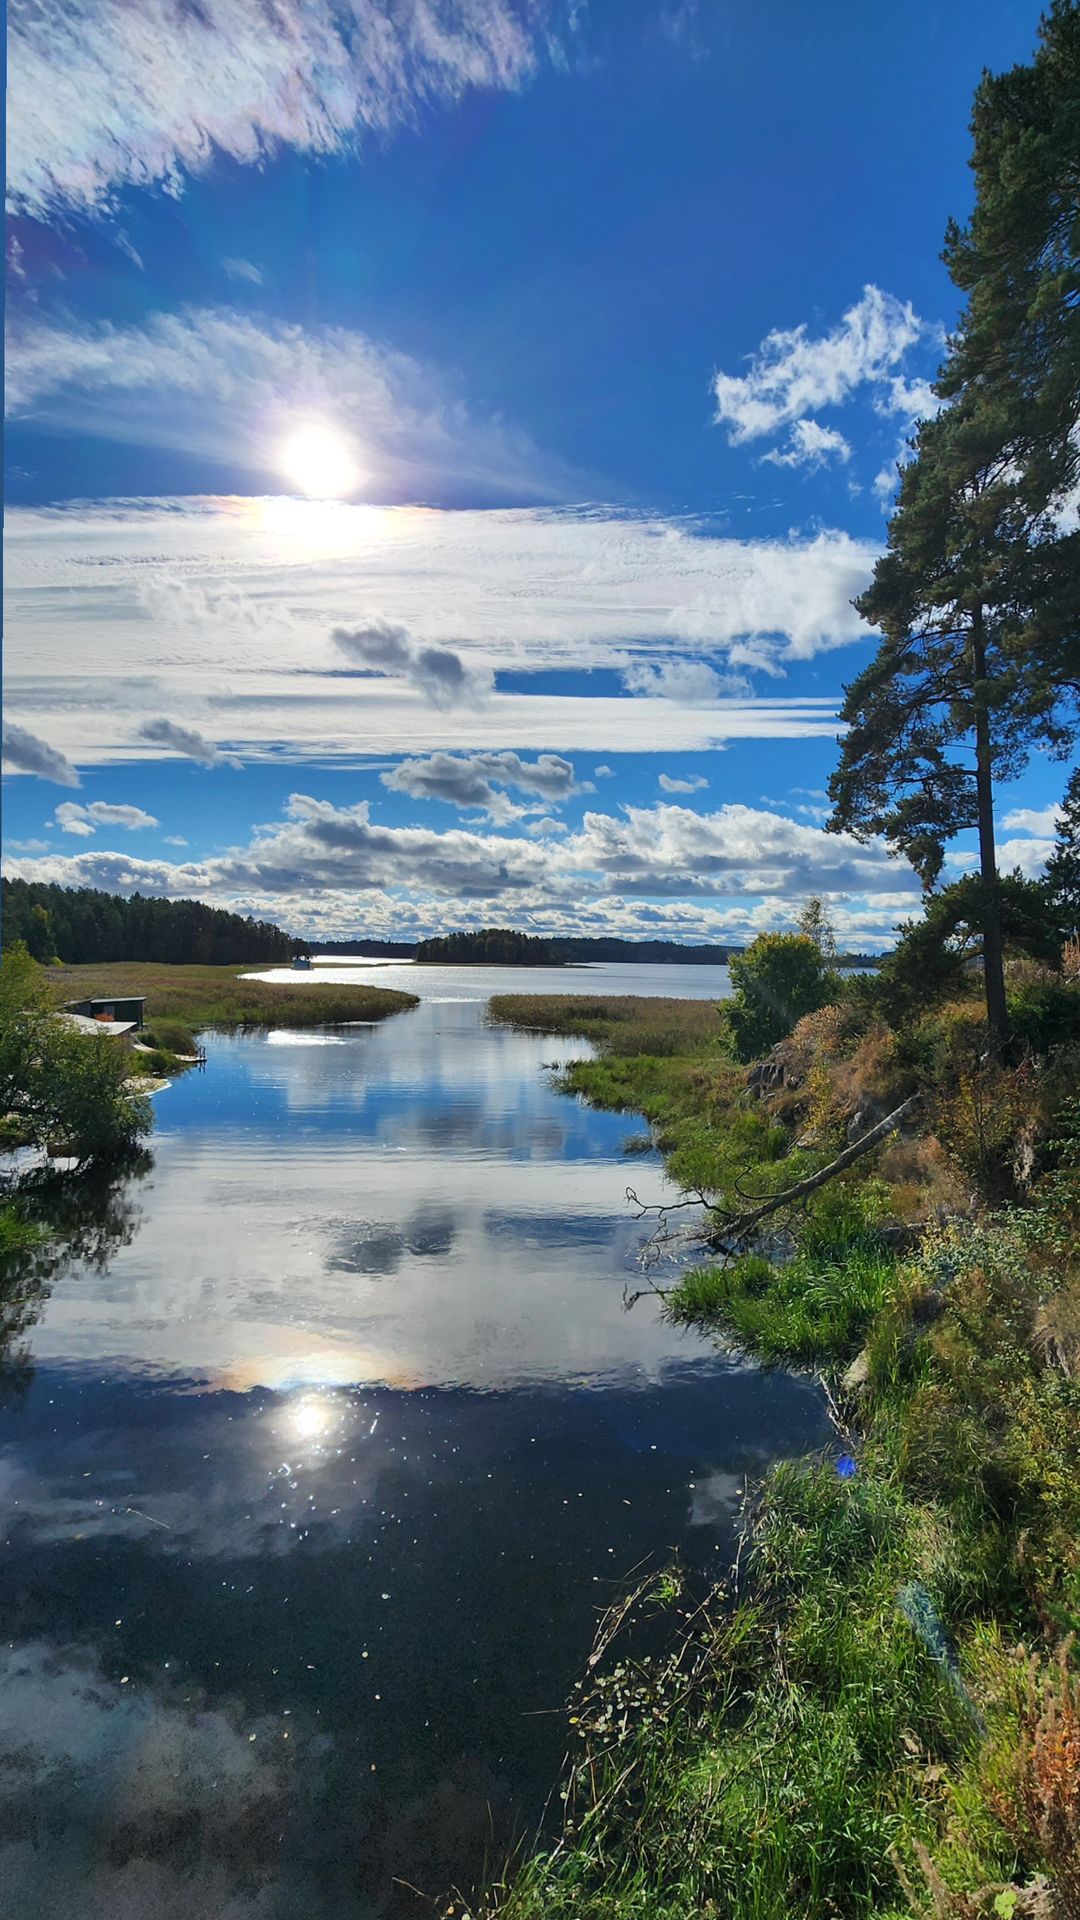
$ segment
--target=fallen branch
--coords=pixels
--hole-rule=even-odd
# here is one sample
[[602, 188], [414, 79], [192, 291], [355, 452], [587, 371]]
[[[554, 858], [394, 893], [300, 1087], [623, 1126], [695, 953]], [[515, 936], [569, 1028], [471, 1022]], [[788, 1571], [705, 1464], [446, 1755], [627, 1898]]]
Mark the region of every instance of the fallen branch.
[[761, 1221], [788, 1206], [804, 1199], [834, 1178], [897, 1129], [921, 1097], [915, 1093], [848, 1147], [830, 1163], [805, 1179], [765, 1199], [757, 1206], [739, 1215], [719, 1216], [720, 1228], [717, 1238], [725, 1242], [744, 1240], [754, 1231]]

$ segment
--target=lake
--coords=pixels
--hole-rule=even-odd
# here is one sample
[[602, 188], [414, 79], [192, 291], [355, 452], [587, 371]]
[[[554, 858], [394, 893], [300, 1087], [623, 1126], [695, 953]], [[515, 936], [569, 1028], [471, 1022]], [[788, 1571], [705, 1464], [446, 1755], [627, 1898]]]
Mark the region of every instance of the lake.
[[500, 990], [722, 995], [723, 969], [616, 965], [546, 971], [335, 965], [326, 972], [410, 986], [422, 1006], [376, 1027], [209, 1037], [207, 1064], [158, 1095], [151, 1165], [113, 1190], [88, 1194], [67, 1224], [71, 1251], [26, 1288], [25, 1330], [5, 1343], [0, 1445], [4, 1523], [0, 1573], [0, 1911], [99, 1920], [378, 1920], [425, 1913], [421, 1898], [470, 1881], [513, 1832], [533, 1833], [567, 1744], [563, 1703], [584, 1666], [598, 1616], [636, 1569], [679, 1555], [699, 1580], [728, 1563], [743, 1483], [773, 1460], [830, 1442], [822, 1399], [811, 1381], [759, 1369], [664, 1321], [653, 1299], [623, 1305], [649, 1223], [634, 1222], [624, 1189], [658, 1200], [666, 1191], [658, 1156], [623, 1154], [636, 1117], [598, 1113], [558, 1092], [548, 1065], [587, 1053], [585, 1044], [488, 1027], [484, 1001]]

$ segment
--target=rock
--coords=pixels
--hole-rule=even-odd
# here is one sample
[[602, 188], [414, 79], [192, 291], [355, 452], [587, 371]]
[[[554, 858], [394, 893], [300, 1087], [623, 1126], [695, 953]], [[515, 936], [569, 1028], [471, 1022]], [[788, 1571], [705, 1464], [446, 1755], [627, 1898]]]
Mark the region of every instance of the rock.
[[849, 1119], [846, 1130], [846, 1137], [849, 1145], [854, 1144], [874, 1127], [887, 1117], [887, 1109], [875, 1100], [868, 1100]]
[[870, 1359], [868, 1349], [864, 1349], [851, 1363], [842, 1376], [841, 1384], [845, 1392], [853, 1395], [865, 1390], [869, 1380]]

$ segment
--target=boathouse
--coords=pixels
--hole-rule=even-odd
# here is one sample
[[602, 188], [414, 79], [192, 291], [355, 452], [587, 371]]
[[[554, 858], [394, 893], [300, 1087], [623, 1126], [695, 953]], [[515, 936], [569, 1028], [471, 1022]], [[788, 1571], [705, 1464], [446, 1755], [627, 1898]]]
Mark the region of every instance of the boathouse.
[[145, 996], [104, 996], [89, 998], [66, 1004], [65, 1012], [107, 1025], [116, 1022], [140, 1030], [144, 1024]]

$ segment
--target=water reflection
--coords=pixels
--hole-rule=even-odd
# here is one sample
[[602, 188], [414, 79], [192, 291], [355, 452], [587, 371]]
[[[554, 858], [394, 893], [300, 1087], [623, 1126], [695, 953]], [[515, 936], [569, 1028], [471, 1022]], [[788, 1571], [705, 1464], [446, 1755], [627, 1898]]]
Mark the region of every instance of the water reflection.
[[37, 1242], [5, 1249], [0, 1255], [0, 1396], [25, 1390], [33, 1374], [29, 1350], [23, 1339], [40, 1315], [55, 1275], [75, 1265], [89, 1272], [104, 1273], [117, 1250], [133, 1241], [141, 1215], [136, 1189], [152, 1168], [152, 1156], [146, 1151], [130, 1155], [122, 1175], [91, 1172], [80, 1176], [41, 1168], [3, 1183], [3, 1198], [18, 1192], [21, 1216], [29, 1225], [43, 1229], [47, 1236]]
[[212, 1043], [208, 1067], [162, 1096], [152, 1168], [69, 1209], [60, 1248], [30, 1258], [12, 1284], [10, 1326], [32, 1351], [18, 1402], [0, 1408], [0, 1606], [8, 1649], [0, 1661], [0, 1877], [10, 1912], [261, 1920], [302, 1911], [313, 1920], [404, 1920], [418, 1909], [403, 1880], [434, 1895], [473, 1879], [487, 1853], [538, 1817], [564, 1749], [559, 1707], [584, 1660], [596, 1616], [633, 1565], [677, 1551], [703, 1576], [729, 1555], [742, 1480], [777, 1455], [819, 1445], [827, 1430], [815, 1388], [722, 1355], [661, 1321], [648, 1301], [626, 1314], [621, 1292], [643, 1232], [625, 1209], [624, 1117], [593, 1113], [558, 1095], [541, 1068], [551, 1041], [491, 1032], [474, 1004], [428, 1005], [399, 1023], [279, 1044], [254, 1036]]
[[326, 1256], [327, 1271], [384, 1276], [397, 1273], [406, 1255], [434, 1257], [448, 1255], [455, 1239], [455, 1216], [449, 1208], [432, 1202], [421, 1206], [411, 1220], [402, 1227], [389, 1223], [359, 1221], [341, 1228], [337, 1236], [330, 1239]]

